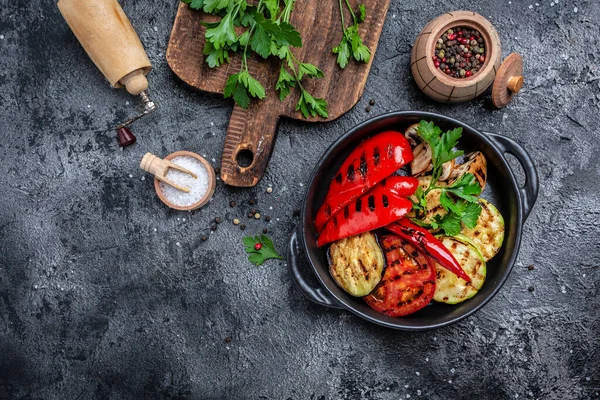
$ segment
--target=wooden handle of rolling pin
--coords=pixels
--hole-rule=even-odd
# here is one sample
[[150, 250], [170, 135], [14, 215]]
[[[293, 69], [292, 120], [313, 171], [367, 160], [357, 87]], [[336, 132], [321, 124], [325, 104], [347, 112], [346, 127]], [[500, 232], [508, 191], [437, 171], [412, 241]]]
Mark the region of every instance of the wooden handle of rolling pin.
[[131, 94], [136, 95], [147, 89], [148, 83], [145, 76], [151, 71], [151, 64], [140, 40], [117, 0], [59, 0], [58, 8], [71, 29], [87, 53], [113, 87], [125, 87]]

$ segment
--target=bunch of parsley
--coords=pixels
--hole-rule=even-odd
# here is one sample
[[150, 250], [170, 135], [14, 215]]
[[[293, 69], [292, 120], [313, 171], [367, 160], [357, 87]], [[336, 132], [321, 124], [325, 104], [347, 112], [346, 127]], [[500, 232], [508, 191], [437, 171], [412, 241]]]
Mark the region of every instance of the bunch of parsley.
[[297, 87], [301, 93], [296, 109], [302, 112], [304, 117], [315, 116], [328, 117], [327, 102], [323, 99], [313, 97], [302, 85], [303, 77], [322, 78], [324, 73], [314, 65], [298, 61], [291, 52], [291, 47], [302, 47], [302, 41], [299, 32], [289, 22], [296, 0], [260, 0], [256, 6], [250, 5], [247, 0], [181, 0], [192, 8], [222, 17], [220, 21], [215, 23], [203, 23], [206, 27], [204, 53], [209, 67], [213, 68], [229, 62], [231, 53], [241, 53], [242, 59], [240, 71], [229, 76], [224, 91], [224, 98], [232, 97], [239, 106], [245, 109], [249, 106], [251, 98], [263, 99], [266, 95], [264, 86], [249, 73], [247, 58], [249, 49], [265, 59], [274, 56], [283, 60], [278, 81], [275, 88], [279, 91], [279, 98], [282, 100], [290, 94], [291, 88]]
[[331, 50], [337, 55], [337, 63], [341, 69], [344, 69], [352, 56], [357, 62], [369, 62], [371, 55], [370, 49], [364, 45], [358, 31], [359, 24], [365, 21], [366, 13], [366, 9], [364, 4], [359, 4], [358, 16], [356, 15], [348, 0], [344, 1], [351, 15], [353, 24], [347, 28], [345, 21], [342, 0], [339, 0], [339, 5], [341, 20], [343, 35], [340, 44]]
[[432, 122], [421, 121], [417, 129], [417, 133], [422, 140], [430, 146], [432, 154], [432, 163], [433, 169], [430, 184], [426, 189], [419, 187], [414, 195], [416, 199], [413, 203], [413, 208], [417, 211], [417, 215], [424, 215], [427, 211], [427, 194], [433, 190], [441, 190], [440, 203], [446, 212], [444, 216], [436, 215], [429, 224], [425, 223], [419, 218], [414, 218], [413, 222], [425, 227], [442, 230], [449, 236], [453, 236], [459, 233], [461, 229], [461, 223], [471, 229], [475, 227], [482, 210], [477, 196], [481, 193], [481, 187], [473, 174], [467, 173], [448, 186], [438, 186], [437, 184], [442, 171], [443, 164], [463, 155], [464, 151], [455, 149], [462, 132], [462, 128], [458, 128], [444, 132]]

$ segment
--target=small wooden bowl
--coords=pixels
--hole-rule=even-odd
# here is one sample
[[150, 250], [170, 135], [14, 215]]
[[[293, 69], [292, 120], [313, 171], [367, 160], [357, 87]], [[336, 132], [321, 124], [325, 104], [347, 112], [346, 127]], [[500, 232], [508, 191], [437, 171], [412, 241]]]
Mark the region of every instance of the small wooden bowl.
[[206, 193], [198, 202], [188, 206], [181, 206], [175, 205], [169, 202], [164, 195], [158, 179], [154, 178], [154, 184], [155, 190], [161, 201], [171, 208], [184, 211], [189, 211], [197, 209], [205, 205], [213, 196], [216, 186], [216, 176], [213, 167], [202, 157], [195, 153], [188, 151], [177, 151], [163, 158], [169, 161], [180, 156], [189, 156], [194, 158], [201, 162], [204, 167], [206, 168], [208, 176], [208, 189]]
[[[426, 25], [418, 36], [413, 47], [411, 58], [411, 68], [413, 76], [419, 88], [428, 96], [437, 101], [448, 103], [456, 103], [471, 100], [483, 93], [493, 82], [501, 62], [501, 47], [498, 33], [489, 21], [479, 14], [469, 11], [457, 11], [447, 13], [436, 18]], [[479, 31], [483, 37], [486, 51], [485, 53], [486, 59], [481, 69], [471, 77], [465, 78], [451, 78], [435, 67], [433, 60], [437, 41], [449, 28], [466, 27]]]

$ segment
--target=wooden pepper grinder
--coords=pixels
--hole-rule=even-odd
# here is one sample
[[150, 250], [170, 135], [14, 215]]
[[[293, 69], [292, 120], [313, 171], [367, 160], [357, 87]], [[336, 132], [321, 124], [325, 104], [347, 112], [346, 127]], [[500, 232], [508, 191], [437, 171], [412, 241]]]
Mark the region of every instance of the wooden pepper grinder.
[[128, 128], [130, 124], [145, 115], [156, 109], [156, 104], [149, 99], [148, 92], [148, 83], [146, 76], [152, 69], [150, 61], [139, 38], [117, 0], [58, 0], [58, 7], [65, 20], [89, 56], [113, 87], [118, 88], [125, 87], [130, 94], [140, 97], [144, 104], [144, 109], [142, 113], [117, 126], [119, 145], [128, 146], [136, 141], [135, 137]]

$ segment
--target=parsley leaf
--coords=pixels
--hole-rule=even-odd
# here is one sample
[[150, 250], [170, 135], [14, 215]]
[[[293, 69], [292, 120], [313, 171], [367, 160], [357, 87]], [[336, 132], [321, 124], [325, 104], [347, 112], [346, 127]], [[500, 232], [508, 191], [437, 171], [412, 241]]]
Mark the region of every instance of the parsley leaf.
[[235, 32], [233, 21], [231, 14], [227, 14], [220, 22], [216, 27], [213, 27], [207, 30], [205, 34], [208, 42], [212, 43], [215, 49], [219, 49], [224, 47], [226, 45], [231, 45], [237, 40], [237, 36]]
[[352, 26], [346, 27], [344, 19], [343, 7], [342, 0], [339, 0], [339, 5], [343, 34], [342, 38], [339, 45], [332, 49], [332, 52], [338, 55], [336, 61], [342, 70], [347, 66], [351, 54], [354, 59], [359, 62], [368, 62], [372, 56], [369, 48], [363, 44], [362, 39], [359, 33], [359, 24], [365, 21], [366, 13], [366, 8], [363, 3], [359, 5], [359, 13], [358, 18], [350, 5], [349, 0], [345, 1], [347, 7], [350, 12], [353, 22]]
[[[249, 254], [248, 259], [253, 265], [259, 266], [269, 259], [283, 259], [283, 257], [277, 252], [271, 239], [263, 234], [264, 235], [254, 237], [248, 236], [243, 238], [243, 242], [245, 247], [245, 251]], [[255, 246], [260, 242], [261, 247], [258, 251]]]
[[317, 114], [324, 118], [328, 117], [327, 105], [327, 101], [319, 98], [315, 98], [311, 95], [307, 91], [303, 90], [296, 106], [296, 110], [301, 112], [304, 117], [307, 118], [311, 116], [315, 117]]
[[464, 154], [464, 151], [454, 149], [462, 133], [462, 128], [457, 128], [453, 130], [443, 133], [439, 127], [435, 126], [433, 122], [421, 121], [417, 129], [417, 133], [422, 140], [428, 144], [432, 151], [432, 163], [433, 169], [430, 187], [434, 185], [438, 180], [441, 174], [443, 164], [455, 158]]
[[339, 45], [332, 50], [334, 54], [337, 54], [337, 63], [341, 69], [345, 68], [350, 58], [350, 46], [347, 41], [345, 35]]
[[265, 90], [261, 83], [250, 75], [248, 71], [244, 70], [238, 73], [232, 74], [228, 79], [224, 91], [224, 97], [226, 98], [233, 97], [234, 101], [241, 107], [245, 109], [247, 108], [250, 102], [250, 96], [261, 99], [265, 97]]
[[204, 0], [181, 0], [185, 3], [189, 5], [191, 9], [199, 10], [204, 8]]
[[229, 9], [233, 8], [234, 4], [234, 0], [203, 0], [204, 5], [203, 10], [207, 13], [211, 13], [218, 12], [225, 9]]
[[359, 15], [357, 19], [359, 23], [361, 23], [365, 21], [366, 15], [366, 8], [364, 4], [360, 4], [359, 7]]
[[279, 0], [264, 0], [265, 7], [266, 7], [269, 12], [269, 13], [271, 20], [275, 20], [276, 19], [279, 12], [280, 8]]
[[229, 62], [229, 51], [225, 48], [215, 49], [211, 42], [207, 42], [204, 47], [203, 53], [207, 56], [206, 61], [211, 69], [219, 66], [224, 63]]
[[286, 69], [283, 64], [280, 69], [280, 73], [275, 89], [279, 91], [279, 96], [280, 100], [284, 99], [290, 94], [291, 88], [296, 86], [296, 82], [293, 76]]

